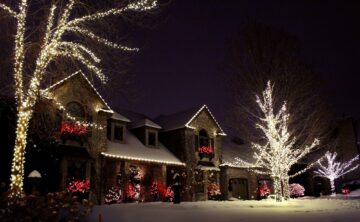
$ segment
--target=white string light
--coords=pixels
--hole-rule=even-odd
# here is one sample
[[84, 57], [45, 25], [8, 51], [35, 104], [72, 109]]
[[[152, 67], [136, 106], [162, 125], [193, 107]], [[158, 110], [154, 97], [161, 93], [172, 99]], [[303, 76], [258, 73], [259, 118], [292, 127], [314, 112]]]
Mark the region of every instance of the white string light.
[[122, 159], [137, 161], [147, 162], [152, 163], [158, 163], [162, 164], [175, 165], [183, 166], [187, 165], [185, 163], [173, 162], [174, 161], [157, 160], [152, 159], [140, 158], [127, 156], [119, 155], [107, 154], [109, 153], [102, 152], [101, 154], [106, 157]]
[[197, 128], [193, 127], [190, 125], [193, 120], [205, 109], [206, 109], [212, 118], [213, 119], [220, 130], [220, 132], [216, 134], [218, 135], [225, 136], [226, 136], [226, 135], [222, 129], [220, 125], [215, 118], [208, 107], [205, 105], [203, 105], [192, 117], [185, 125], [185, 127], [192, 129], [196, 129]]
[[10, 14], [12, 17], [17, 18], [18, 14], [12, 9], [8, 6], [2, 3], [0, 3], [0, 8], [1, 8]]
[[141, 0], [130, 3], [121, 8], [115, 8], [104, 12], [100, 12], [78, 18], [70, 19], [70, 15], [74, 7], [75, 1], [69, 0], [64, 9], [59, 14], [59, 19], [55, 26], [54, 19], [56, 12], [56, 5], [52, 5], [48, 18], [44, 37], [28, 89], [24, 88], [23, 80], [25, 55], [25, 33], [28, 4], [28, 0], [21, 0], [18, 6], [18, 12], [0, 2], [0, 9], [4, 10], [16, 19], [17, 25], [15, 40], [14, 72], [15, 86], [15, 96], [17, 104], [18, 118], [17, 123], [13, 162], [12, 162], [10, 190], [12, 191], [11, 196], [16, 197], [21, 197], [23, 190], [24, 159], [25, 153], [27, 133], [29, 122], [32, 117], [34, 107], [40, 92], [40, 83], [42, 82], [48, 64], [61, 56], [77, 61], [84, 65], [87, 69], [93, 72], [102, 82], [106, 82], [107, 79], [99, 65], [100, 59], [93, 50], [80, 43], [68, 42], [62, 41], [62, 38], [66, 32], [78, 32], [100, 44], [126, 51], [138, 51], [138, 49], [124, 46], [107, 40], [94, 34], [83, 27], [85, 22], [97, 21], [109, 16], [119, 15], [126, 11], [145, 11], [155, 8], [157, 4], [157, 0]]
[[[296, 176], [304, 172], [314, 165], [312, 163], [306, 168], [298, 172], [293, 175], [289, 176], [290, 168], [314, 149], [319, 144], [319, 140], [315, 138], [311, 145], [308, 145], [304, 147], [295, 147], [296, 137], [289, 134], [288, 123], [290, 115], [287, 111], [285, 101], [278, 113], [274, 114], [273, 99], [273, 87], [270, 81], [269, 81], [266, 88], [263, 92], [261, 98], [256, 95], [256, 102], [264, 116], [262, 117], [256, 125], [264, 135], [264, 139], [265, 143], [252, 143], [252, 147], [254, 150], [254, 159], [256, 160], [254, 164], [249, 163], [239, 158], [231, 164], [245, 167], [254, 171], [255, 168], [262, 169], [264, 170], [264, 174], [270, 175], [274, 181], [274, 190], [277, 201], [282, 201], [283, 197], [288, 198], [289, 192], [287, 184], [290, 177]], [[284, 184], [283, 188], [281, 184]]]
[[335, 186], [335, 180], [340, 177], [358, 168], [360, 164], [354, 164], [356, 165], [352, 166], [354, 162], [355, 161], [359, 160], [359, 155], [356, 155], [355, 157], [348, 161], [343, 163], [335, 161], [337, 157], [337, 152], [331, 153], [328, 150], [325, 155], [326, 159], [325, 165], [323, 165], [321, 160], [317, 161], [317, 163], [319, 167], [320, 168], [314, 171], [315, 175], [329, 179], [330, 181], [332, 195], [336, 195]]
[[51, 100], [53, 103], [57, 108], [58, 109], [62, 111], [66, 118], [72, 121], [77, 125], [82, 126], [88, 128], [93, 128], [97, 129], [102, 130], [106, 127], [100, 124], [84, 121], [78, 120], [79, 119], [75, 117], [70, 114], [66, 109], [64, 105], [62, 105], [62, 103], [58, 101], [56, 97], [51, 93], [47, 92], [42, 92], [42, 96], [47, 99]]

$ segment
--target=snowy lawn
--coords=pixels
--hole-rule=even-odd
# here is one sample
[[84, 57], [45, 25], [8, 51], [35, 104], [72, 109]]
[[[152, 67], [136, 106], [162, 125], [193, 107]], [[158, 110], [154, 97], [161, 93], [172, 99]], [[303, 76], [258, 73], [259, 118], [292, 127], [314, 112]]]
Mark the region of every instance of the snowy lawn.
[[272, 221], [295, 222], [317, 222], [321, 221], [328, 222], [360, 222], [360, 199], [352, 199], [340, 196], [335, 199], [325, 198], [310, 198], [294, 199], [286, 202], [276, 203], [272, 200], [254, 201], [216, 201], [194, 202], [183, 202], [179, 205], [175, 205], [171, 203], [156, 202], [150, 203], [136, 203], [96, 206], [90, 216], [90, 221], [95, 222], [99, 221], [99, 214], [101, 214], [102, 222], [113, 222], [117, 221], [126, 222], [134, 221], [138, 222], [145, 221], [150, 221], [163, 222], [161, 221], [182, 222], [205, 221], [207, 222], [218, 221], [224, 222], [231, 221], [255, 222], [259, 221], [264, 222]]

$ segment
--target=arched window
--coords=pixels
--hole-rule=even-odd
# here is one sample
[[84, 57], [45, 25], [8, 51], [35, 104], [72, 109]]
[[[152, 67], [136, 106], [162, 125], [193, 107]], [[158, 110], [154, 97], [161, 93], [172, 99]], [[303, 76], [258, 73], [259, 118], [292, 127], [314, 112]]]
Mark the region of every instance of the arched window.
[[199, 146], [202, 147], [208, 147], [210, 144], [210, 139], [207, 132], [203, 129], [199, 131]]
[[74, 117], [83, 118], [85, 118], [85, 112], [83, 106], [77, 102], [71, 102], [67, 104], [66, 108], [67, 112]]

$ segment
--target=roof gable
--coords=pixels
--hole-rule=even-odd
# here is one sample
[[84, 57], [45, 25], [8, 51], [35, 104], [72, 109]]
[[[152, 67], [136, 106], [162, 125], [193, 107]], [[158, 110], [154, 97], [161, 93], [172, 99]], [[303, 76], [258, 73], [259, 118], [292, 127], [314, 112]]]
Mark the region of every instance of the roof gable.
[[95, 94], [102, 103], [107, 110], [112, 112], [112, 110], [110, 107], [103, 98], [90, 81], [84, 74], [81, 70], [78, 71], [59, 81], [54, 84], [43, 90], [42, 90], [43, 92], [52, 91], [56, 89], [64, 84], [69, 81], [74, 79], [75, 78], [79, 78], [83, 80], [83, 82], [85, 82], [93, 93]]
[[220, 131], [219, 135], [224, 135], [224, 136], [226, 135], [222, 129], [220, 125], [215, 118], [209, 109], [206, 105], [203, 105], [192, 117], [185, 125], [185, 127], [190, 128], [192, 128], [191, 125], [192, 122], [198, 117], [200, 113], [204, 111], [208, 113], [209, 114], [211, 118], [219, 129]]
[[142, 119], [138, 121], [133, 124], [132, 128], [137, 128], [145, 126], [157, 129], [162, 129], [162, 127], [157, 124], [149, 119], [147, 118], [143, 119]]
[[159, 124], [163, 127], [164, 131], [169, 131], [184, 128], [193, 128], [191, 124], [195, 118], [196, 119], [201, 112], [204, 111], [208, 113], [210, 117], [214, 122], [215, 124], [219, 129], [219, 135], [226, 135], [217, 121], [209, 109], [206, 105], [204, 105], [200, 108], [195, 108], [191, 109], [181, 112], [166, 116], [161, 116], [155, 119]]

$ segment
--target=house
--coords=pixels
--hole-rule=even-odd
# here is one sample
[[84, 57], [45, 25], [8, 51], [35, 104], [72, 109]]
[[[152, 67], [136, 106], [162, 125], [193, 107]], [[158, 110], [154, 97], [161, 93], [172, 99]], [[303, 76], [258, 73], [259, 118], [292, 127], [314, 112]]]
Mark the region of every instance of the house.
[[[112, 109], [82, 72], [77, 72], [41, 91], [43, 96], [39, 102], [32, 123], [37, 128], [54, 135], [56, 142], [49, 155], [40, 157], [33, 155], [26, 161], [36, 163], [25, 169], [29, 171], [38, 170], [42, 176], [42, 180], [47, 180], [48, 191], [67, 189], [73, 180], [86, 181], [90, 184], [91, 198], [102, 204], [110, 190], [116, 188], [124, 201], [149, 201], [160, 200], [160, 196], [170, 197], [171, 193], [168, 188], [174, 183], [175, 176], [179, 175], [183, 189], [181, 199], [187, 201], [194, 201], [218, 198], [220, 191], [224, 199], [230, 198], [245, 199], [258, 199], [265, 187], [272, 189], [271, 179], [267, 176], [255, 173], [250, 169], [233, 165], [234, 157], [239, 157], [250, 163], [254, 163], [253, 152], [249, 144], [234, 136], [226, 134], [210, 110], [206, 105], [167, 115], [161, 115], [155, 118], [151, 118], [143, 114], [121, 109]], [[359, 152], [356, 139], [353, 121], [344, 121], [337, 130], [341, 158], [346, 158]], [[359, 172], [357, 171], [342, 178], [341, 183], [358, 179]], [[309, 176], [309, 190], [314, 194], [316, 186], [311, 184], [323, 182]], [[43, 127], [48, 124], [52, 127]], [[32, 146], [38, 145], [33, 142]]]
[[[48, 111], [52, 123], [57, 129], [55, 135], [57, 141], [59, 189], [66, 189], [72, 180], [89, 181], [93, 198], [103, 202], [105, 194], [116, 185], [120, 189], [125, 200], [149, 201], [157, 199], [153, 194], [154, 184], [158, 184], [156, 188], [159, 192], [166, 192], [167, 188], [172, 185], [174, 174], [180, 174], [183, 187], [182, 200], [208, 200], [209, 187], [220, 182], [221, 147], [223, 139], [226, 135], [208, 107], [205, 105], [170, 115], [163, 115], [153, 119], [141, 114], [119, 109], [114, 111], [101, 96], [85, 75], [81, 72], [77, 72], [43, 90], [43, 97], [37, 106]], [[33, 124], [42, 124], [39, 120]]]

